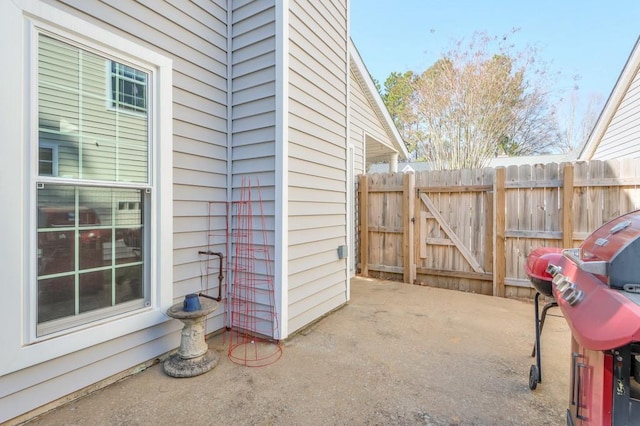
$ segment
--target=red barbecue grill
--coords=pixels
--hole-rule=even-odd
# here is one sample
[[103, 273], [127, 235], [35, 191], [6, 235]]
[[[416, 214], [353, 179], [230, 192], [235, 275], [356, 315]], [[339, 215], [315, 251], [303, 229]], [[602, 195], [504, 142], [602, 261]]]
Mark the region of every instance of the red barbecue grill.
[[[552, 289], [552, 281], [553, 277], [547, 270], [549, 264], [557, 263], [562, 257], [562, 249], [545, 247], [534, 249], [528, 256], [524, 267], [526, 272], [537, 291], [534, 299], [535, 321], [535, 342], [531, 357], [536, 356], [536, 364], [531, 366], [529, 377], [529, 386], [531, 390], [536, 389], [538, 383], [542, 382], [541, 367], [541, 362], [540, 339], [547, 313], [550, 308], [557, 306]], [[543, 308], [541, 315], [539, 309], [539, 299], [541, 295], [552, 298], [552, 301], [547, 303]]]
[[625, 425], [640, 424], [640, 210], [619, 217], [607, 223], [595, 231], [576, 249], [566, 249], [557, 261], [549, 262], [547, 272], [553, 276], [551, 288], [556, 300], [571, 330], [571, 375], [567, 416], [567, 425]]

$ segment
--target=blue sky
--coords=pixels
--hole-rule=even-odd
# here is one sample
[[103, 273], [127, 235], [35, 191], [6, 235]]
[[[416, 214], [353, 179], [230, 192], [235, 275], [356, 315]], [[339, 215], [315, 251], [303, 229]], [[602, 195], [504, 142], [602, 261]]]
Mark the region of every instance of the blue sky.
[[490, 35], [501, 36], [514, 28], [520, 29], [511, 39], [519, 50], [533, 44], [540, 49], [540, 58], [550, 63], [551, 70], [560, 72], [567, 79], [558, 83], [569, 87], [573, 84], [570, 77], [580, 75], [578, 83], [581, 95], [600, 94], [606, 101], [618, 78], [640, 33], [640, 0], [613, 0], [609, 1], [577, 0], [350, 0], [351, 35], [371, 75], [382, 83], [392, 71], [422, 71], [432, 64], [451, 44], [452, 40], [468, 39], [477, 31], [484, 31]]

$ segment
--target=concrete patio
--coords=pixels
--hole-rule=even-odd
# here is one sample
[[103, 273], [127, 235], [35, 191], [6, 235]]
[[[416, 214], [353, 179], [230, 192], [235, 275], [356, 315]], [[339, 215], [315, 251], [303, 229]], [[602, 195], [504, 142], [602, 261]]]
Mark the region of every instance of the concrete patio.
[[563, 425], [569, 390], [569, 330], [558, 309], [551, 309], [542, 338], [542, 382], [534, 392], [528, 389], [528, 371], [535, 359], [530, 357], [534, 336], [533, 303], [392, 282], [358, 278], [351, 281], [351, 302], [284, 342], [283, 357], [273, 365], [257, 368], [242, 367], [231, 362], [226, 355], [228, 341], [220, 334], [209, 339], [209, 347], [220, 355], [220, 364], [211, 371], [195, 378], [179, 379], [168, 377], [159, 364], [30, 421], [29, 425], [171, 425], [175, 424], [292, 425], [360, 424], [369, 425]]

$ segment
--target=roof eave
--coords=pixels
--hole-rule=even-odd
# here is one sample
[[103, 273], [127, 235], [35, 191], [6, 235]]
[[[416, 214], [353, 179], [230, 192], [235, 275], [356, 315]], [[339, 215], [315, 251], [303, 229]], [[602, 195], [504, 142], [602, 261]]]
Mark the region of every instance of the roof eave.
[[577, 158], [581, 160], [590, 160], [593, 156], [622, 101], [633, 81], [640, 65], [640, 37], [638, 37], [630, 55], [618, 78], [616, 83], [600, 114], [596, 123], [588, 138], [579, 151]]
[[404, 159], [409, 159], [409, 154], [407, 148], [392, 119], [386, 107], [383, 102], [381, 97], [352, 39], [349, 42], [350, 57], [352, 62], [355, 66], [353, 67], [361, 80], [365, 84], [366, 94], [386, 128], [390, 135], [395, 147], [398, 151], [399, 156]]

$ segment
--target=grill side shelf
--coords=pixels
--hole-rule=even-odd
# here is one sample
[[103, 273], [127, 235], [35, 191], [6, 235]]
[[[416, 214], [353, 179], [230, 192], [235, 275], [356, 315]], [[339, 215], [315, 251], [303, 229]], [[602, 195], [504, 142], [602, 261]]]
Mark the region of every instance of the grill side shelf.
[[608, 276], [609, 266], [609, 262], [603, 261], [590, 261], [586, 262], [580, 259], [580, 251], [579, 247], [574, 249], [566, 249], [562, 252], [565, 257], [571, 261], [581, 270], [585, 272], [591, 273], [604, 276]]

